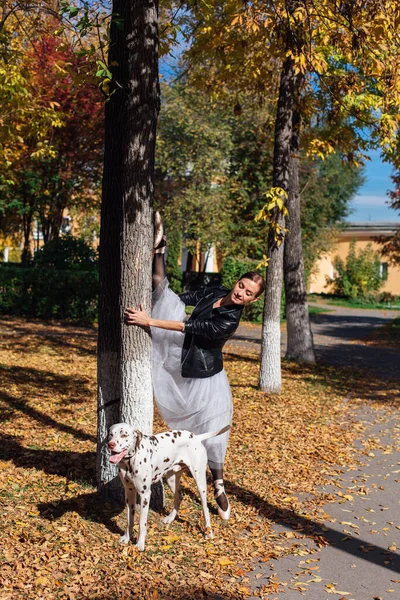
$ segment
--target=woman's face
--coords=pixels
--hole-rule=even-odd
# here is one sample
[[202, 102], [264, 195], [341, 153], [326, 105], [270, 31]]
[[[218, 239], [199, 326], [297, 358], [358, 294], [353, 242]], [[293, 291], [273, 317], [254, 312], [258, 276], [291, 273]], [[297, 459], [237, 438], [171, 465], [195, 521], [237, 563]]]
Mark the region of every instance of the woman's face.
[[243, 305], [248, 305], [254, 302], [258, 299], [257, 295], [260, 291], [260, 287], [259, 284], [250, 279], [245, 278], [237, 281], [231, 293], [232, 304]]

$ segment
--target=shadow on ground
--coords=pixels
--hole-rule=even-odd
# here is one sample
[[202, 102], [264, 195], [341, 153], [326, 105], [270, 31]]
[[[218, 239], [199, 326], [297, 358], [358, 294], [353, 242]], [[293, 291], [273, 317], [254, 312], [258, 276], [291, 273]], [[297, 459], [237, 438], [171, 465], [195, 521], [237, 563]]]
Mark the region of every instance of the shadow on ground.
[[[345, 315], [334, 313], [313, 314], [311, 320], [318, 365], [332, 365], [332, 366], [365, 370], [365, 375], [386, 380], [400, 381], [400, 361], [398, 349], [388, 346], [383, 341], [381, 346], [368, 343], [375, 339], [374, 334], [382, 327], [390, 323], [391, 319], [384, 316], [356, 315]], [[228, 345], [227, 351], [250, 353], [258, 356], [261, 349], [261, 328], [248, 327], [243, 323]], [[286, 331], [282, 330], [282, 352], [284, 355]]]
[[[32, 354], [36, 354], [42, 352], [45, 344], [47, 353], [52, 352], [58, 352], [63, 348], [74, 351], [78, 354], [92, 356], [96, 354], [97, 330], [88, 326], [84, 326], [80, 327], [74, 324], [66, 323], [61, 323], [57, 324], [40, 321], [27, 321], [21, 323], [21, 319], [5, 321], [0, 319], [0, 325], [1, 333], [6, 339], [11, 340], [15, 351]], [[29, 337], [29, 344], [26, 342]]]
[[[71, 425], [55, 420], [47, 414], [29, 405], [27, 401], [19, 399], [4, 391], [0, 392], [0, 401], [4, 402], [7, 406], [2, 411], [0, 421], [5, 421], [10, 420], [13, 414], [18, 411], [44, 425], [58, 430], [71, 435], [76, 438], [82, 440], [96, 442], [97, 438], [93, 435], [77, 429]], [[59, 412], [64, 412], [61, 407]]]
[[[391, 571], [400, 572], [400, 556], [391, 553], [386, 548], [371, 544], [358, 537], [347, 535], [344, 542], [342, 533], [326, 527], [321, 532], [321, 524], [295, 512], [291, 509], [281, 508], [266, 501], [252, 491], [226, 480], [227, 495], [238, 502], [255, 507], [262, 518], [287, 527], [299, 534], [317, 536], [328, 544], [338, 546], [342, 551], [371, 563], [377, 564]], [[5, 461], [12, 461], [17, 467], [41, 469], [47, 473], [87, 482], [94, 486], [95, 453], [87, 452], [82, 454], [67, 452], [31, 449], [24, 448], [12, 436], [2, 436], [0, 444], [0, 460]], [[38, 504], [38, 510], [43, 517], [52, 521], [61, 517], [66, 513], [75, 512], [86, 520], [103, 524], [111, 533], [122, 534], [121, 530], [113, 519], [124, 510], [121, 503], [107, 502], [96, 492], [89, 492], [73, 498], [61, 499]], [[191, 500], [200, 503], [197, 495], [183, 485], [183, 490]], [[368, 552], [363, 551], [362, 547], [368, 547]], [[215, 516], [215, 510], [212, 506], [212, 511]]]
[[[283, 360], [282, 366], [283, 370], [283, 377], [301, 376], [303, 380], [314, 387], [321, 386], [326, 390], [341, 394], [345, 399], [356, 398], [363, 400], [376, 402], [384, 405], [400, 406], [400, 365], [396, 368], [399, 379], [383, 374], [379, 377], [376, 373], [365, 367], [345, 366], [319, 363], [315, 365], [300, 364]], [[225, 359], [234, 362], [244, 362], [259, 363], [259, 356], [244, 355], [230, 350], [224, 354]], [[241, 384], [232, 384], [231, 387], [241, 387]], [[395, 357], [397, 363], [400, 362], [398, 353]], [[373, 349], [376, 357], [377, 349]]]
[[[336, 546], [351, 556], [356, 556], [370, 563], [376, 564], [390, 571], [400, 573], [400, 556], [389, 551], [385, 548], [348, 534], [344, 538], [343, 533], [325, 526], [321, 532], [321, 524], [298, 513], [292, 509], [281, 508], [266, 501], [257, 494], [230, 481], [226, 481], [226, 488], [228, 496], [236, 502], [254, 506], [261, 517], [273, 523], [282, 525], [301, 535], [310, 536], [321, 545], [331, 545]], [[76, 512], [85, 520], [101, 523], [112, 533], [121, 534], [121, 530], [113, 520], [124, 509], [120, 504], [107, 502], [95, 491], [72, 498], [61, 499], [50, 502], [38, 504], [38, 509], [42, 516], [50, 520], [58, 519], [68, 512]], [[19, 466], [28, 467], [37, 460], [43, 458], [50, 462], [60, 459], [61, 463], [65, 465], [68, 457], [64, 454], [61, 458], [57, 452], [43, 454], [39, 451], [35, 451], [22, 458], [14, 455], [12, 459]], [[183, 486], [183, 490], [190, 499], [200, 504], [198, 497], [192, 492]], [[90, 461], [94, 464], [94, 456], [86, 453], [81, 460]], [[17, 449], [15, 442], [11, 449], [14, 453]], [[64, 469], [57, 469], [58, 475]], [[74, 456], [68, 460], [76, 460]]]

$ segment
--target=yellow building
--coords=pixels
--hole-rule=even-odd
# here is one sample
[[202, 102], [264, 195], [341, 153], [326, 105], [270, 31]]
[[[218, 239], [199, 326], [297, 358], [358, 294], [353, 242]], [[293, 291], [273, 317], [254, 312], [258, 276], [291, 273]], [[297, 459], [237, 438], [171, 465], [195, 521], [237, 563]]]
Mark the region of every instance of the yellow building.
[[[381, 246], [376, 242], [376, 237], [390, 237], [395, 231], [396, 227], [396, 223], [364, 222], [366, 223], [349, 223], [345, 230], [341, 232], [336, 244], [330, 253], [321, 257], [316, 266], [315, 274], [310, 278], [309, 293], [330, 293], [330, 286], [326, 286], [326, 277], [334, 279], [336, 275], [335, 269], [333, 264], [335, 256], [338, 256], [345, 261], [347, 257], [351, 241], [355, 239], [357, 250], [364, 248], [369, 244], [372, 244], [373, 249], [380, 253]], [[394, 266], [388, 263], [388, 258], [382, 256], [381, 271], [383, 273], [387, 272], [387, 279], [381, 289], [382, 292], [388, 292], [396, 296], [400, 296], [400, 266]]]

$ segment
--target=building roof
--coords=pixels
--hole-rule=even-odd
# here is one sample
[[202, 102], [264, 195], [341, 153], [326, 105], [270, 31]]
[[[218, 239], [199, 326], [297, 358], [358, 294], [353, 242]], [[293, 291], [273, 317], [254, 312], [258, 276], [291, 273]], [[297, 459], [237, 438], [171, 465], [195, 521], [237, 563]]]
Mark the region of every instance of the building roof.
[[342, 232], [342, 235], [346, 237], [357, 235], [377, 236], [392, 235], [400, 228], [400, 222], [349, 222], [345, 224], [345, 228]]

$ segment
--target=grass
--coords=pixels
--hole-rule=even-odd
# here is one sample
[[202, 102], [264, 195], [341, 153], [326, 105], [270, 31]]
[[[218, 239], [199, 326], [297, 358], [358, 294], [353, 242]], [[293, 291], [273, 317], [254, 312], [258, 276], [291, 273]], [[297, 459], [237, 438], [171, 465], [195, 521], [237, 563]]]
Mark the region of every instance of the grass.
[[322, 294], [309, 294], [308, 297], [309, 302], [323, 302], [329, 305], [336, 306], [340, 306], [350, 308], [368, 309], [387, 310], [396, 310], [400, 311], [400, 299], [396, 299], [394, 306], [390, 303], [374, 302], [368, 302], [360, 300], [354, 300]]
[[326, 308], [320, 307], [313, 305], [309, 305], [309, 313], [310, 315], [323, 313], [332, 312], [334, 312], [331, 310]]

